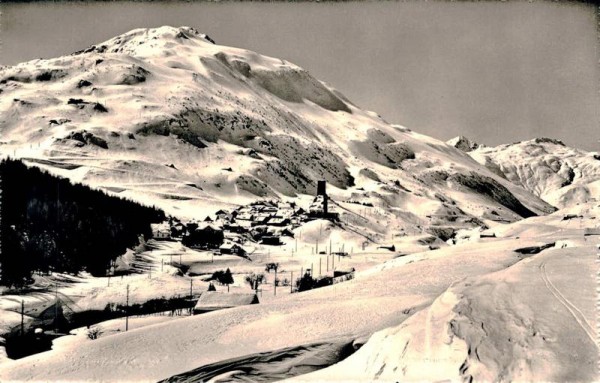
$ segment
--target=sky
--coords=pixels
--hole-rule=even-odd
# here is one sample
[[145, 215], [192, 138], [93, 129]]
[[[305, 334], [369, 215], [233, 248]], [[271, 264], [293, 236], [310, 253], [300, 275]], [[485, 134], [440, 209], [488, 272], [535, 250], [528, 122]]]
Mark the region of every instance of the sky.
[[294, 3], [84, 2], [0, 3], [0, 64], [9, 65], [36, 58], [50, 58], [74, 52], [134, 28], [188, 25], [209, 35], [219, 44], [245, 48], [296, 63], [343, 93], [359, 107], [377, 112], [387, 120], [444, 140], [461, 134], [486, 145], [495, 145], [539, 137], [559, 138], [569, 145], [589, 150], [600, 150], [600, 54], [595, 7], [573, 3], [539, 2], [373, 2], [342, 3]]

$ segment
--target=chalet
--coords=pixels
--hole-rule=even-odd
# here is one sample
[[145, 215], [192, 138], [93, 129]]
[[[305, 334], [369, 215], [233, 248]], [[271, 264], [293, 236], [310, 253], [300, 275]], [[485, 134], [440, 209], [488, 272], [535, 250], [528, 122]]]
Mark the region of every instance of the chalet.
[[183, 238], [182, 243], [187, 246], [197, 247], [204, 248], [215, 248], [219, 246], [223, 243], [224, 237], [223, 230], [209, 223], [205, 223], [200, 225], [193, 231]]
[[254, 219], [254, 215], [250, 212], [246, 212], [242, 213], [239, 213], [236, 217], [236, 221], [253, 221]]
[[246, 255], [246, 251], [239, 245], [235, 243], [228, 242], [223, 244], [219, 247], [220, 254], [233, 254], [237, 255], [244, 256]]
[[186, 226], [185, 226], [180, 222], [178, 222], [170, 226], [171, 237], [182, 237], [186, 232]]
[[261, 211], [261, 212], [270, 214], [274, 214], [278, 212], [278, 208], [275, 206], [265, 206]]
[[271, 218], [272, 220], [272, 215], [271, 215], [267, 213], [261, 213], [257, 215], [256, 216], [254, 220], [254, 225], [262, 225], [267, 224], [267, 223]]
[[282, 227], [286, 226], [290, 224], [290, 219], [286, 218], [272, 218], [268, 220], [267, 225], [271, 226], [275, 226]]
[[155, 224], [151, 224], [152, 231], [153, 235], [153, 238], [159, 240], [170, 239], [171, 237], [171, 229], [168, 223], [166, 222], [162, 222], [164, 223]]
[[218, 210], [215, 214], [215, 216], [219, 219], [225, 220], [226, 219], [230, 219], [231, 217], [231, 216], [227, 211], [223, 210]]
[[350, 268], [348, 269], [342, 269], [334, 270], [334, 278], [351, 274], [355, 272], [355, 268]]
[[237, 233], [244, 233], [248, 231], [247, 227], [241, 225], [236, 223], [228, 223], [230, 224], [226, 224], [222, 227], [226, 230], [230, 232]]
[[259, 302], [258, 296], [254, 293], [223, 293], [215, 291], [207, 291], [202, 293], [194, 309], [194, 314], [198, 314], [218, 310], [242, 306], [247, 305], [258, 304]]
[[281, 244], [279, 236], [270, 235], [266, 235], [262, 237], [262, 244], [269, 245], [274, 245], [276, 246]]

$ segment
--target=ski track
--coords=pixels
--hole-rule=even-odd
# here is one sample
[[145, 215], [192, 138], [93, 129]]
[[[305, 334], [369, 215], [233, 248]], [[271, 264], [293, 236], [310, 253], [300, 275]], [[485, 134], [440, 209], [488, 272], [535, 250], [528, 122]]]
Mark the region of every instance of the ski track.
[[546, 267], [546, 261], [542, 261], [539, 267], [541, 271], [541, 276], [545, 284], [548, 289], [563, 306], [568, 310], [596, 347], [598, 346], [594, 332], [593, 326], [589, 323], [582, 312], [566, 298], [550, 280], [547, 274]]

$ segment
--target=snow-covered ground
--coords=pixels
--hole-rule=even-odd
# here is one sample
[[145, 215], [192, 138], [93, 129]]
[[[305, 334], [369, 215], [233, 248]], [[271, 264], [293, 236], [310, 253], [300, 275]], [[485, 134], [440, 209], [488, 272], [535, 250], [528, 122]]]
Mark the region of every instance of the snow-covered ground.
[[[594, 341], [596, 328], [595, 283], [596, 236], [584, 237], [582, 227], [597, 226], [599, 206], [581, 205], [546, 217], [530, 219], [506, 226], [496, 232], [497, 238], [481, 238], [462, 244], [400, 257], [358, 273], [355, 279], [329, 287], [296, 294], [279, 295], [259, 304], [174, 320], [104, 337], [72, 346], [64, 345], [54, 350], [3, 364], [0, 373], [1, 380], [131, 380], [154, 381], [226, 359], [322, 341], [363, 337], [376, 332], [362, 349], [345, 361], [312, 375], [300, 376], [300, 380], [350, 378], [365, 380], [468, 378], [487, 380], [539, 379], [554, 381], [569, 377], [592, 381], [596, 376], [597, 347]], [[560, 246], [547, 249], [537, 254], [521, 254], [513, 250], [559, 242]], [[584, 214], [581, 223], [563, 219], [564, 214]]]

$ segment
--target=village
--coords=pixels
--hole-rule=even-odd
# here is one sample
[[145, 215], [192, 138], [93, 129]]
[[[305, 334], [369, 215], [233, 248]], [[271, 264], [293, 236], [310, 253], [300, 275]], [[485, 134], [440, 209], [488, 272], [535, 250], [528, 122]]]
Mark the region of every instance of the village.
[[218, 210], [213, 217], [207, 215], [202, 221], [192, 220], [185, 223], [176, 218], [171, 217], [165, 222], [152, 225], [154, 239], [161, 240], [179, 240], [186, 246], [197, 249], [214, 251], [214, 255], [229, 254], [234, 254], [247, 257], [248, 251], [244, 246], [249, 243], [258, 243], [266, 245], [277, 246], [282, 245], [281, 238], [286, 237], [293, 238], [295, 229], [307, 222], [317, 219], [325, 219], [336, 222], [340, 216], [336, 213], [330, 211], [325, 181], [318, 181], [317, 194], [307, 211], [293, 202], [284, 202], [276, 200], [257, 201], [245, 206], [241, 206], [231, 212], [224, 210]]
[[[257, 201], [230, 211], [220, 210], [200, 220], [193, 219], [185, 222], [171, 216], [160, 224], [153, 224], [153, 243], [168, 242], [178, 243], [201, 254], [210, 254], [211, 265], [190, 262], [189, 268], [181, 261], [177, 266], [186, 268], [189, 276], [203, 276], [205, 282], [209, 282], [207, 291], [200, 294], [193, 310], [194, 314], [242, 305], [259, 303], [266, 287], [274, 296], [278, 286], [292, 293], [330, 285], [353, 278], [354, 267], [340, 267], [341, 258], [350, 256], [343, 246], [334, 251], [331, 244], [328, 250], [326, 243], [319, 249], [318, 240], [310, 249], [310, 255], [326, 255], [326, 265], [319, 259], [318, 271], [313, 263], [305, 268], [301, 266], [295, 275], [286, 269], [298, 260], [290, 262], [288, 258], [299, 257], [298, 242], [302, 233], [298, 229], [310, 222], [319, 220], [319, 238], [323, 230], [323, 221], [328, 225], [336, 225], [340, 217], [330, 206], [325, 181], [318, 181], [316, 196], [306, 210], [294, 202], [274, 200]], [[236, 265], [234, 273], [247, 272], [243, 280], [247, 285], [245, 289], [238, 282], [236, 292], [229, 288], [236, 282], [229, 267], [225, 270], [215, 270], [214, 265]], [[308, 254], [305, 244], [301, 241], [300, 253]], [[267, 274], [274, 273], [273, 279], [261, 272], [262, 266]], [[226, 286], [226, 290], [217, 291], [217, 286]], [[287, 274], [278, 278], [277, 272]], [[335, 256], [338, 260], [338, 268], [335, 267]]]

